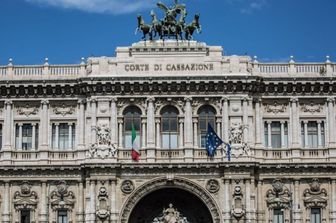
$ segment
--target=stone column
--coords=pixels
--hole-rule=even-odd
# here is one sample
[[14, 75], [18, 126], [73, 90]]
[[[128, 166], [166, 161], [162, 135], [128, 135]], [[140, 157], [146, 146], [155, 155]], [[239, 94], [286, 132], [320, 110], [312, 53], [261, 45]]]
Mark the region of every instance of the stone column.
[[10, 223], [10, 206], [10, 183], [7, 181], [5, 181], [4, 184], [4, 190], [2, 206], [3, 206], [2, 221], [2, 223]]
[[92, 99], [91, 102], [91, 144], [97, 143], [96, 142], [96, 138], [97, 122], [97, 101], [94, 99]]
[[272, 122], [271, 121], [267, 121], [268, 129], [268, 148], [272, 148], [272, 144], [271, 131], [271, 124]]
[[149, 97], [147, 100], [147, 147], [150, 148], [155, 148], [155, 114], [154, 104], [155, 98], [153, 97]]
[[281, 148], [285, 148], [286, 147], [285, 142], [285, 123], [287, 122], [283, 121], [280, 121], [281, 127]]
[[119, 132], [119, 142], [118, 146], [119, 148], [123, 148], [123, 119], [124, 118], [120, 117], [118, 119], [118, 124], [119, 128], [118, 126]]
[[6, 100], [4, 104], [4, 110], [5, 110], [3, 134], [3, 150], [11, 150], [12, 148], [12, 130], [13, 126], [12, 113], [12, 101], [10, 100]]
[[47, 202], [48, 204], [47, 186], [47, 181], [42, 181], [41, 184], [41, 198], [38, 200], [40, 200], [39, 217], [39, 223], [48, 223], [48, 207]]
[[85, 99], [81, 99], [78, 101], [79, 107], [79, 109], [77, 125], [78, 129], [76, 132], [78, 136], [78, 148], [83, 149], [85, 149], [85, 121], [86, 123], [85, 114], [85, 105], [86, 101]]
[[36, 123], [32, 123], [32, 150], [36, 150]]
[[59, 148], [59, 123], [54, 123], [55, 127], [55, 144], [54, 147], [55, 145], [54, 149], [58, 150]]
[[117, 117], [118, 115], [116, 101], [117, 103], [117, 98], [112, 98], [111, 101], [111, 134], [111, 140], [112, 144], [117, 144], [118, 142], [118, 121]]
[[41, 131], [40, 131], [42, 136], [41, 149], [45, 149], [44, 150], [48, 149], [48, 137], [49, 139], [48, 132], [49, 121], [48, 114], [48, 109], [49, 101], [47, 100], [42, 100], [41, 102], [42, 108], [42, 112], [41, 127]]
[[255, 139], [256, 147], [260, 147], [262, 146], [261, 135], [261, 131], [262, 123], [261, 116], [260, 111], [261, 113], [260, 104], [261, 99], [259, 98], [258, 97], [255, 101], [255, 128], [256, 126], [255, 132], [256, 130], [256, 135]]
[[221, 132], [221, 121], [222, 123], [221, 117], [216, 117], [216, 131], [218, 134], [219, 136]]
[[257, 190], [257, 222], [260, 223], [264, 222], [264, 215], [265, 211], [263, 205], [264, 200], [263, 199], [263, 189], [262, 191], [263, 184], [262, 180], [259, 179], [258, 181]]
[[294, 192], [293, 209], [293, 223], [297, 223], [301, 222], [301, 218], [300, 203], [300, 193], [299, 184], [300, 184], [299, 180], [294, 180]]
[[183, 123], [184, 125], [184, 119], [183, 117], [179, 117], [179, 121], [178, 119], [179, 123], [179, 148], [182, 149], [183, 149], [184, 143], [184, 139], [183, 135], [184, 129]]
[[185, 109], [184, 120], [184, 134], [185, 132], [184, 144], [186, 148], [192, 148], [193, 146], [193, 133], [192, 114], [192, 107], [191, 103], [192, 99], [191, 97], [187, 97], [183, 100], [185, 100]]
[[298, 100], [297, 98], [293, 98], [291, 99], [292, 109], [292, 116], [290, 122], [291, 122], [292, 132], [291, 130], [292, 138], [292, 147], [295, 148], [300, 148], [300, 144], [299, 139], [300, 130], [299, 125], [300, 127], [298, 111], [297, 107], [298, 105]]
[[85, 184], [86, 182], [85, 193], [85, 200], [86, 198], [85, 207], [85, 223], [90, 222], [90, 207], [91, 203], [90, 196], [91, 193], [90, 188], [90, 180], [88, 179], [86, 179]]
[[245, 191], [246, 195], [245, 199], [246, 207], [246, 222], [251, 222], [251, 179], [246, 179], [245, 182], [246, 189]]
[[22, 132], [23, 123], [19, 123], [17, 124], [19, 128], [19, 135], [18, 144], [18, 148], [16, 149], [21, 150], [23, 149], [22, 146], [22, 135], [23, 137]]
[[330, 223], [336, 223], [336, 179], [332, 179], [331, 182], [331, 202], [330, 219]]
[[77, 207], [78, 207], [76, 216], [77, 222], [84, 222], [84, 195], [85, 197], [84, 192], [83, 183], [82, 181], [78, 181], [78, 199], [77, 203], [78, 201]]
[[322, 121], [320, 120], [317, 121], [318, 133], [318, 148], [322, 148], [322, 134], [321, 127]]
[[141, 130], [142, 135], [141, 140], [142, 140], [141, 142], [141, 146], [142, 148], [146, 148], [146, 123], [147, 121], [145, 117], [142, 117], [141, 122], [142, 125]]
[[198, 118], [196, 117], [194, 117], [193, 120], [194, 136], [194, 147], [197, 148], [198, 148]]
[[72, 145], [72, 140], [73, 142], [72, 136], [72, 132], [73, 130], [72, 129], [73, 123], [68, 123], [68, 130], [69, 134], [68, 143], [68, 149], [74, 149]]
[[223, 217], [224, 223], [230, 223], [231, 214], [230, 213], [231, 206], [230, 205], [230, 200], [232, 196], [229, 194], [230, 180], [226, 179], [224, 179], [224, 200]]
[[156, 127], [156, 146], [157, 148], [161, 148], [161, 121], [160, 117], [156, 117], [155, 121]]
[[304, 147], [307, 148], [309, 147], [308, 136], [308, 121], [304, 120], [306, 121], [303, 121], [304, 127]]
[[89, 223], [95, 223], [96, 209], [96, 184], [95, 180], [91, 180], [90, 183], [90, 219]]
[[116, 199], [117, 194], [116, 190], [117, 190], [116, 186], [117, 184], [116, 180], [112, 180], [111, 184], [112, 188], [111, 201], [111, 223], [117, 223], [118, 219], [117, 200]]
[[336, 143], [335, 139], [336, 135], [334, 130], [335, 120], [334, 103], [335, 99], [332, 97], [331, 97], [327, 99], [328, 105], [328, 116], [329, 123], [328, 121], [329, 131], [329, 147], [336, 147]]
[[228, 98], [224, 97], [222, 100], [223, 107], [222, 108], [222, 136], [225, 142], [228, 143], [229, 139], [229, 115], [228, 102]]
[[249, 133], [248, 128], [248, 98], [244, 98], [243, 101], [243, 129], [244, 127], [243, 132], [243, 139], [244, 143], [247, 143], [248, 141], [248, 131]]

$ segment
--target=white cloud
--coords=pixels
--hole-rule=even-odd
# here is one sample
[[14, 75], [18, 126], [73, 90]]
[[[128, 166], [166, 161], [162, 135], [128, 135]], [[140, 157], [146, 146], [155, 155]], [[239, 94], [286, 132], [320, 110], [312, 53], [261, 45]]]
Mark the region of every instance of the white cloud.
[[74, 9], [88, 12], [97, 13], [123, 14], [142, 10], [148, 8], [153, 7], [155, 2], [154, 0], [24, 0], [27, 2], [44, 6], [48, 6], [57, 7], [65, 9]]
[[256, 11], [260, 10], [266, 5], [268, 0], [227, 0], [225, 1], [231, 5], [234, 5], [239, 7], [242, 14], [250, 14]]

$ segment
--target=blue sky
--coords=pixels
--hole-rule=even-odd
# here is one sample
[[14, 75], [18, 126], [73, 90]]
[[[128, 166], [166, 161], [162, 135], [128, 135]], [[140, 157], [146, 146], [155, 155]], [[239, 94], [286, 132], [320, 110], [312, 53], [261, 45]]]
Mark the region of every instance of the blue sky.
[[[132, 43], [140, 40], [140, 34], [134, 35], [137, 14], [142, 14], [148, 23], [150, 19], [149, 13], [151, 9], [155, 9], [158, 14], [160, 10], [155, 7], [156, 0], [0, 0], [0, 64], [5, 65], [11, 56], [14, 60], [14, 64], [41, 64], [47, 56], [51, 64], [64, 64], [79, 63], [81, 57], [98, 56], [114, 56], [116, 46], [128, 46]], [[187, 22], [191, 21], [195, 13], [200, 13], [203, 33], [195, 36], [196, 40], [205, 42], [209, 45], [223, 45], [226, 55], [257, 55], [260, 61], [287, 61], [290, 55], [294, 55], [297, 61], [325, 61], [325, 56], [330, 55], [332, 61], [336, 61], [336, 0], [179, 0], [188, 5], [189, 15]], [[168, 4], [172, 4], [173, 0], [163, 0]]]

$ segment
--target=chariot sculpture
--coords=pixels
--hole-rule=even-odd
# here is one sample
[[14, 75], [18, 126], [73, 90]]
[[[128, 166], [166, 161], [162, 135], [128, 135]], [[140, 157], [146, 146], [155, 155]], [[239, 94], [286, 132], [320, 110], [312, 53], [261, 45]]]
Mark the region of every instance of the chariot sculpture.
[[151, 24], [146, 24], [142, 16], [138, 14], [138, 25], [136, 29], [136, 33], [141, 31], [143, 35], [142, 39], [145, 40], [147, 39], [152, 40], [155, 38], [159, 37], [159, 39], [175, 38], [177, 40], [182, 39], [189, 40], [193, 40], [193, 35], [195, 31], [201, 34], [201, 26], [199, 21], [200, 15], [195, 13], [194, 19], [191, 23], [187, 24], [185, 20], [187, 16], [186, 4], [179, 4], [178, 0], [174, 0], [174, 5], [170, 7], [167, 6], [161, 2], [158, 2], [157, 5], [163, 11], [165, 15], [163, 19], [159, 20], [153, 9], [151, 12], [152, 21]]

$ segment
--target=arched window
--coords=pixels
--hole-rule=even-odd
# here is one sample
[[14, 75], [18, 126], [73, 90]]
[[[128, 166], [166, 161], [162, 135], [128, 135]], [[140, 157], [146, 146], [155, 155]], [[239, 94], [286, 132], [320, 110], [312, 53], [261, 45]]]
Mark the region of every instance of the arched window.
[[162, 148], [169, 149], [173, 149], [178, 147], [178, 137], [179, 133], [178, 126], [178, 116], [179, 112], [178, 111], [175, 107], [171, 106], [167, 106], [162, 109], [161, 114], [161, 126], [162, 144]]
[[126, 108], [123, 113], [124, 119], [124, 148], [132, 149], [132, 128], [134, 127], [136, 134], [135, 143], [136, 143], [140, 146], [141, 146], [140, 141], [141, 143], [141, 111], [138, 107], [134, 106], [129, 106], [131, 107]]
[[198, 124], [198, 134], [199, 144], [201, 147], [205, 147], [206, 141], [206, 136], [208, 128], [208, 122], [216, 131], [215, 120], [215, 114], [216, 112], [214, 108], [208, 105], [204, 105], [206, 106], [202, 106], [198, 111], [198, 117], [199, 115]]

